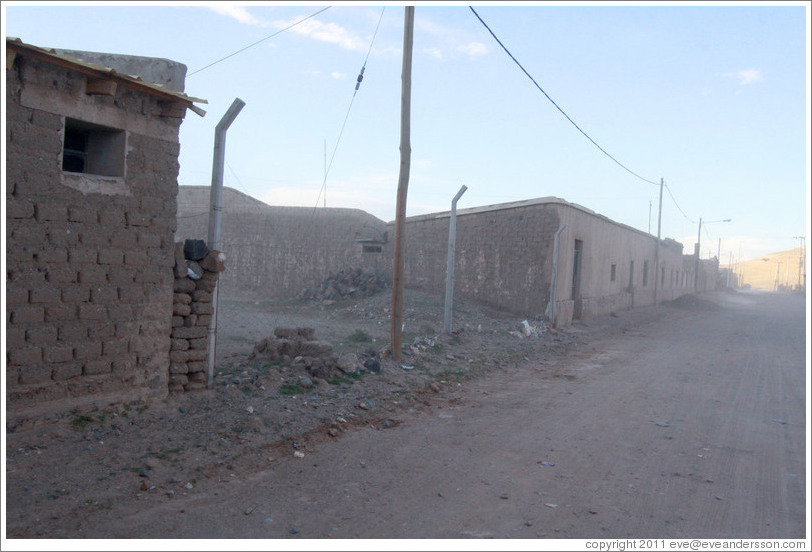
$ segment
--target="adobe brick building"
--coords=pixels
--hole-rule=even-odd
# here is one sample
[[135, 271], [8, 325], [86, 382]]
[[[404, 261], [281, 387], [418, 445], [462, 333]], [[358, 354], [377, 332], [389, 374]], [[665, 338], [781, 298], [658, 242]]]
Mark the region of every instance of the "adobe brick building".
[[[683, 264], [682, 245], [671, 239], [660, 240], [658, 252], [656, 237], [616, 222], [583, 207], [557, 198], [549, 197], [516, 202], [457, 210], [456, 258], [454, 289], [455, 295], [480, 301], [525, 317], [545, 316], [557, 325], [569, 325], [574, 318], [583, 320], [621, 310], [654, 304], [656, 285], [658, 302], [670, 300], [693, 291], [693, 270]], [[450, 211], [406, 218], [405, 286], [444, 294], [446, 273]], [[394, 247], [390, 242], [386, 252], [391, 260]], [[394, 223], [389, 224], [389, 233], [394, 235]]]
[[186, 66], [167, 60], [75, 52], [69, 55], [7, 39], [6, 90], [6, 386], [7, 411], [16, 413], [167, 395], [173, 291], [174, 241], [180, 125], [187, 109], [203, 114], [193, 103], [202, 101], [182, 94]]
[[[657, 238], [561, 199], [551, 197], [458, 210], [454, 295], [482, 302], [527, 318], [544, 316], [561, 326], [620, 310], [654, 304], [667, 301], [694, 291], [694, 257], [682, 255], [683, 246], [674, 240]], [[304, 288], [311, 287], [341, 269], [356, 268], [371, 270], [383, 278], [392, 279], [395, 226], [357, 209], [272, 207], [237, 191], [225, 188], [223, 198], [223, 248], [230, 266], [221, 278], [221, 295], [231, 298], [277, 300], [296, 299]], [[405, 286], [444, 296], [450, 212], [442, 212], [406, 218]], [[178, 240], [207, 233], [210, 187], [181, 186], [178, 201]], [[704, 290], [705, 276], [701, 276], [700, 291]]]

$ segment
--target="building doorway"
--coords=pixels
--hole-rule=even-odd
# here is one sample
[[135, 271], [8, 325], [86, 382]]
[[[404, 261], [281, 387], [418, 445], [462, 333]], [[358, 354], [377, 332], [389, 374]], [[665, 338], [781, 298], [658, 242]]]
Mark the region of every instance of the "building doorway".
[[582, 240], [575, 240], [574, 243], [573, 269], [571, 295], [571, 299], [574, 301], [573, 310], [573, 319], [581, 319], [582, 313], [582, 302], [580, 294], [581, 280], [581, 268], [583, 253], [583, 244]]

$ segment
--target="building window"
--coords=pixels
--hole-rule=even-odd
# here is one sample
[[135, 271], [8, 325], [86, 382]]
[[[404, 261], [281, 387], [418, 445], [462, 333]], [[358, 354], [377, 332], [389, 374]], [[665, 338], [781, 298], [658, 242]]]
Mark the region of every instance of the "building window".
[[383, 251], [382, 250], [381, 246], [377, 246], [365, 245], [363, 247], [363, 253], [380, 253]]
[[66, 172], [90, 174], [103, 176], [118, 177], [124, 176], [126, 136], [124, 131], [73, 119], [65, 118], [62, 170]]
[[649, 262], [648, 260], [644, 260], [643, 273], [643, 279], [642, 284], [644, 287], [647, 286], [648, 280], [648, 276]]
[[610, 277], [610, 281], [615, 283], [616, 279], [616, 264], [611, 264]]

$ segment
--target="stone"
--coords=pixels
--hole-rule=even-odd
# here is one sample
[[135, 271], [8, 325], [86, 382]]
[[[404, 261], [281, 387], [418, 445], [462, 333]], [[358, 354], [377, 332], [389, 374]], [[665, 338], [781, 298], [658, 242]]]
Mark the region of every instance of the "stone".
[[189, 260], [198, 261], [204, 258], [208, 254], [209, 250], [204, 241], [196, 239], [186, 239], [184, 243], [184, 257]]
[[352, 374], [359, 370], [360, 364], [357, 355], [353, 353], [348, 353], [339, 357], [338, 361], [337, 368], [346, 374]]
[[200, 262], [200, 266], [206, 271], [218, 273], [225, 270], [225, 255], [223, 252], [219, 251], [210, 250]]
[[187, 271], [188, 275], [191, 279], [196, 280], [200, 279], [203, 275], [204, 271], [203, 267], [197, 262], [193, 261], [187, 261]]
[[364, 361], [363, 365], [366, 370], [373, 373], [379, 373], [381, 367], [379, 362], [374, 358], [369, 358]]
[[333, 347], [329, 342], [319, 341], [305, 341], [300, 344], [299, 351], [300, 355], [314, 357], [327, 356], [333, 353]]

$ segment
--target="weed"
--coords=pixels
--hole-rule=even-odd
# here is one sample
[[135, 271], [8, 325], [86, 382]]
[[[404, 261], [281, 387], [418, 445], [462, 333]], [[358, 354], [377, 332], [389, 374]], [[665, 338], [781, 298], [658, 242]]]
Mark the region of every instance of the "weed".
[[76, 414], [72, 418], [70, 423], [74, 430], [81, 430], [86, 426], [94, 421], [92, 417]]
[[348, 340], [354, 343], [371, 342], [372, 340], [371, 336], [363, 330], [358, 329], [348, 336]]
[[297, 395], [302, 394], [306, 391], [301, 387], [294, 384], [283, 384], [280, 388], [280, 394], [287, 395]]

